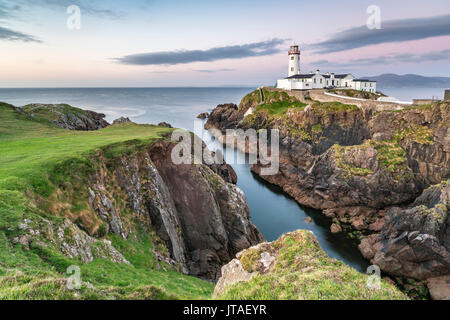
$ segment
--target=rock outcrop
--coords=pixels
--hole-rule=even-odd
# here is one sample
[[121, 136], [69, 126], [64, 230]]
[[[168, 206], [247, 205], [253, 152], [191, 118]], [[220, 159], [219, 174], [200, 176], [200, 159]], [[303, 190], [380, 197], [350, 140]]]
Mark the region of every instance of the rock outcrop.
[[375, 279], [360, 273], [337, 260], [331, 259], [322, 251], [315, 236], [309, 231], [298, 230], [284, 235], [274, 242], [269, 243], [265, 242], [238, 253], [234, 259], [222, 268], [222, 275], [215, 287], [214, 297], [221, 299], [280, 299], [311, 300], [318, 299], [322, 300], [333, 299], [408, 299], [395, 286], [379, 278]]
[[448, 274], [450, 269], [450, 218], [448, 213], [450, 209], [450, 182], [428, 188], [414, 202], [411, 208], [403, 208], [395, 207], [390, 209], [386, 216], [386, 222], [380, 234], [375, 234], [362, 240], [360, 247], [363, 254], [374, 263], [390, 274], [418, 279], [426, 279]]
[[157, 125], [159, 126], [168, 128], [172, 128], [172, 125], [166, 122], [161, 122]]
[[95, 258], [108, 260], [117, 263], [121, 263], [130, 264], [118, 250], [112, 246], [108, 240], [100, 240], [88, 235], [85, 231], [81, 230], [76, 224], [72, 223], [69, 219], [65, 219], [60, 225], [41, 217], [34, 220], [25, 219], [19, 226], [19, 233], [12, 240], [13, 243], [21, 245], [23, 249], [37, 248], [44, 251], [48, 246], [52, 246], [59, 248], [60, 252], [70, 258], [77, 258], [86, 263], [92, 262]]
[[70, 106], [66, 104], [30, 104], [21, 108], [25, 113], [33, 118], [40, 119], [48, 121], [61, 128], [71, 130], [78, 130], [82, 131], [97, 130], [105, 127], [110, 124], [104, 120], [105, 115], [103, 114], [88, 110], [84, 110]]
[[127, 117], [121, 117], [113, 121], [113, 125], [116, 124], [132, 123], [134, 123]]
[[209, 113], [205, 112], [204, 113], [200, 113], [197, 117], [198, 119], [202, 119], [202, 120], [207, 118], [209, 115]]

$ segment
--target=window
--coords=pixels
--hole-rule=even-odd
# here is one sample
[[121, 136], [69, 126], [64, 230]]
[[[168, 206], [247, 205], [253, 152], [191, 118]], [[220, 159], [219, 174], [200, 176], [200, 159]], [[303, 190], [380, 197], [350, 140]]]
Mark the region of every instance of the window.
[[291, 56], [291, 60], [294, 60], [294, 56]]
[[291, 71], [294, 71], [294, 67], [291, 67]]
[[316, 78], [314, 78], [314, 83], [318, 83], [316, 81]]
[[323, 81], [322, 82], [323, 79], [321, 77], [320, 81], [321, 85]]

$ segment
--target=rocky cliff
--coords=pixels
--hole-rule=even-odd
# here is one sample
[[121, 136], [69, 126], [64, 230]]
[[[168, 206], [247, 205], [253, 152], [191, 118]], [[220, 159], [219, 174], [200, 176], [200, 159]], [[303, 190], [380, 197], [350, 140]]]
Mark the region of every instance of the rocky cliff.
[[[80, 178], [75, 177], [70, 183], [60, 185], [61, 195], [57, 195], [52, 203], [79, 201], [78, 205], [89, 203], [85, 210], [78, 213], [70, 212], [71, 219], [92, 236], [102, 237], [109, 232], [126, 239], [136, 234], [136, 228], [144, 228], [150, 233], [152, 229], [168, 250], [166, 260], [184, 272], [204, 279], [215, 280], [220, 276], [220, 267], [230, 261], [236, 253], [263, 240], [258, 230], [250, 221], [249, 210], [244, 193], [233, 183], [231, 176], [236, 175], [229, 165], [176, 165], [172, 163], [171, 153], [175, 143], [163, 140], [128, 154], [108, 158], [108, 148], [92, 157], [93, 168], [88, 177]], [[66, 205], [61, 205], [55, 212], [60, 216], [68, 213]]]
[[[239, 105], [219, 105], [209, 116], [206, 128], [216, 128], [222, 130], [233, 128], [276, 129], [280, 130], [280, 169], [277, 174], [261, 178], [280, 186], [300, 203], [321, 210], [334, 221], [332, 232], [346, 231], [353, 237], [363, 238], [371, 234], [381, 232], [388, 218], [391, 222], [395, 211], [401, 221], [409, 208], [415, 208], [414, 202], [426, 188], [445, 180], [450, 176], [450, 103], [444, 103], [380, 112], [375, 110], [337, 102], [320, 102], [307, 98], [300, 101], [294, 96], [281, 91], [264, 90], [265, 101], [260, 102], [258, 90], [246, 96]], [[440, 265], [438, 274], [450, 274], [449, 264], [443, 262], [449, 254], [443, 237], [436, 237], [442, 257], [431, 254], [416, 260], [417, 273], [405, 271], [411, 268], [404, 256], [397, 258], [397, 274], [422, 278], [436, 274], [420, 275], [420, 269], [429, 270], [431, 265]], [[447, 216], [443, 216], [439, 230], [440, 234], [445, 234], [447, 226]], [[377, 262], [388, 272], [392, 271], [386, 262], [380, 254]], [[418, 225], [411, 222], [409, 232], [422, 233]], [[259, 175], [263, 165], [258, 162], [252, 166], [252, 170]]]

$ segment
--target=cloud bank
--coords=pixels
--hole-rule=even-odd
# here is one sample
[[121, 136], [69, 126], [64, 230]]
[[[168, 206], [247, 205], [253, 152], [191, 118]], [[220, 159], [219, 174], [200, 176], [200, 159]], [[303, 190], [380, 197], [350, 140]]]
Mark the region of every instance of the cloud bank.
[[310, 63], [311, 65], [318, 66], [343, 67], [366, 66], [378, 65], [382, 64], [409, 63], [418, 63], [439, 61], [446, 60], [450, 60], [450, 49], [439, 51], [434, 51], [421, 54], [411, 54], [407, 53], [403, 54], [389, 55], [372, 58], [365, 58], [353, 59], [346, 62], [333, 62], [326, 60], [320, 60]]
[[0, 40], [15, 41], [32, 42], [41, 43], [42, 41], [30, 35], [16, 31], [3, 27], [0, 26]]
[[120, 63], [130, 65], [166, 65], [185, 64], [195, 62], [208, 62], [226, 59], [236, 59], [252, 57], [272, 55], [281, 51], [278, 46], [285, 43], [286, 39], [281, 39], [275, 38], [268, 41], [252, 43], [240, 45], [217, 47], [205, 50], [190, 50], [172, 51], [154, 52], [129, 55], [114, 59]]
[[369, 30], [366, 26], [355, 27], [335, 34], [325, 41], [313, 44], [311, 47], [315, 49], [317, 53], [322, 54], [342, 51], [383, 43], [398, 42], [423, 39], [433, 37], [450, 35], [450, 14], [433, 17], [397, 20], [382, 21], [380, 29]]
[[63, 13], [70, 5], [77, 5], [81, 10], [83, 14], [87, 14], [99, 17], [117, 19], [124, 17], [124, 13], [120, 11], [104, 7], [96, 3], [96, 1], [74, 0], [4, 0], [4, 4], [0, 4], [0, 17], [5, 16], [10, 16], [15, 11], [24, 11], [36, 8], [36, 7], [52, 9], [53, 10], [59, 10]]
[[220, 69], [204, 69], [194, 70], [194, 71], [202, 73], [212, 73], [223, 72], [227, 72], [236, 71], [236, 69], [228, 68], [222, 68]]

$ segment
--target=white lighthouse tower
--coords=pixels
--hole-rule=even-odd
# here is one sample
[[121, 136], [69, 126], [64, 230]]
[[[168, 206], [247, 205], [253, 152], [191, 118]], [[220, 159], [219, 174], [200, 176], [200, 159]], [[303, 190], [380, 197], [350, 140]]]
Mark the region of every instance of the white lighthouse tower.
[[289, 77], [295, 75], [300, 74], [300, 53], [299, 46], [297, 45], [291, 45], [288, 53], [289, 57], [289, 70], [288, 75]]

